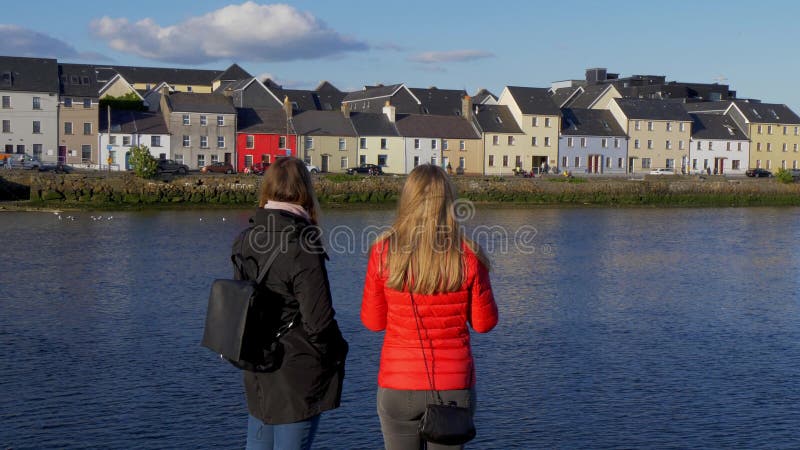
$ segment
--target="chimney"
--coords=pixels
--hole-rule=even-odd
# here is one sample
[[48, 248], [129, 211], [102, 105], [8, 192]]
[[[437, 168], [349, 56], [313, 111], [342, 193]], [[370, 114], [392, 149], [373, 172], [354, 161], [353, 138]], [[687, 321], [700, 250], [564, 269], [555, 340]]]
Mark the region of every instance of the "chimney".
[[461, 111], [462, 117], [468, 120], [471, 119], [471, 98], [469, 95], [465, 95], [462, 99], [462, 109]]
[[344, 117], [349, 118], [350, 116], [350, 105], [347, 103], [342, 102], [341, 107], [341, 112], [343, 113]]
[[382, 110], [383, 112], [388, 118], [390, 122], [394, 123], [396, 118], [396, 109], [395, 107], [391, 105], [389, 100], [387, 100]]
[[169, 88], [166, 86], [162, 86], [159, 91], [159, 93], [163, 96], [168, 96], [169, 94]]
[[283, 108], [285, 112], [287, 118], [289, 119], [292, 117], [293, 111], [292, 105], [290, 101], [288, 96], [285, 96], [284, 99], [283, 104]]

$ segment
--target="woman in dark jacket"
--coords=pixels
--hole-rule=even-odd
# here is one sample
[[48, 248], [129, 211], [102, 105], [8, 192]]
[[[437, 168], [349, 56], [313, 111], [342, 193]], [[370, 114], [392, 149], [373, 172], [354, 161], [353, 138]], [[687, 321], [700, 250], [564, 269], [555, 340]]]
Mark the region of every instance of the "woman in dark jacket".
[[251, 220], [253, 226], [244, 231], [233, 244], [233, 254], [241, 253], [245, 261], [245, 273], [248, 279], [255, 279], [261, 267], [266, 264], [274, 251], [278, 252], [262, 284], [264, 294], [258, 300], [270, 302], [274, 315], [279, 318], [271, 329], [290, 328], [281, 338], [284, 351], [280, 367], [272, 372], [244, 372], [244, 383], [249, 417], [247, 441], [247, 449], [306, 449], [311, 447], [321, 412], [339, 407], [344, 373], [344, 363], [348, 348], [335, 320], [325, 262], [327, 257], [321, 244], [317, 222], [318, 208], [309, 173], [303, 162], [295, 158], [281, 158], [269, 167], [262, 182], [260, 208]]

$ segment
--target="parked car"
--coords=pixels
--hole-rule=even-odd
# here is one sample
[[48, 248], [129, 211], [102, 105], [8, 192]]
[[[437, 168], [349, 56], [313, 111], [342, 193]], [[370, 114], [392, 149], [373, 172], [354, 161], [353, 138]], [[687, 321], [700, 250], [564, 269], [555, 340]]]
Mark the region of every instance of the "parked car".
[[745, 172], [746, 176], [751, 177], [771, 177], [772, 175], [773, 174], [769, 171], [765, 169], [761, 168], [752, 168], [754, 169], [749, 169]]
[[201, 172], [206, 173], [221, 173], [230, 174], [234, 173], [233, 167], [230, 163], [218, 162], [214, 162], [209, 165], [207, 165], [201, 168]]
[[373, 175], [379, 175], [383, 174], [382, 168], [378, 165], [365, 163], [356, 167], [348, 168], [346, 171], [347, 174], [352, 175], [356, 174]]
[[60, 163], [55, 164], [43, 164], [37, 169], [41, 172], [66, 173], [65, 174], [73, 173], [74, 169], [72, 166], [66, 164]]
[[158, 161], [157, 170], [158, 173], [176, 173], [181, 175], [186, 174], [189, 170], [188, 166], [170, 159], [161, 159]]
[[800, 180], [800, 169], [789, 169], [790, 174], [791, 174], [794, 181], [796, 181]]
[[665, 168], [657, 168], [659, 169], [654, 169], [649, 172], [650, 175], [674, 175], [675, 173], [673, 169]]
[[305, 163], [306, 168], [308, 169], [310, 173], [315, 174], [320, 172], [319, 168], [316, 166], [312, 165], [308, 163]]
[[250, 173], [257, 175], [263, 175], [264, 173], [270, 165], [270, 163], [268, 162], [258, 162], [260, 163], [255, 163], [250, 170]]

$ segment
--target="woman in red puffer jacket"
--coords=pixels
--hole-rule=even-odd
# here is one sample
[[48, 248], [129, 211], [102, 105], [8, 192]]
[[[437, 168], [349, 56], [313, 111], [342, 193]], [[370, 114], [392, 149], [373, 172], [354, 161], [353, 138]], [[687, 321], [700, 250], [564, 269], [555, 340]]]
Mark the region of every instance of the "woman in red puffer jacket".
[[[361, 310], [361, 320], [372, 331], [385, 331], [378, 378], [378, 410], [386, 449], [419, 449], [421, 444], [417, 429], [426, 405], [436, 398], [432, 391], [438, 391], [443, 401], [475, 410], [475, 369], [471, 351], [469, 327], [482, 334], [493, 329], [498, 320], [497, 307], [493, 297], [488, 271], [488, 263], [477, 244], [465, 237], [454, 211], [455, 189], [444, 170], [434, 165], [420, 165], [411, 172], [402, 191], [397, 217], [391, 230], [376, 241], [370, 252]], [[437, 445], [428, 443], [428, 448], [460, 448]]]

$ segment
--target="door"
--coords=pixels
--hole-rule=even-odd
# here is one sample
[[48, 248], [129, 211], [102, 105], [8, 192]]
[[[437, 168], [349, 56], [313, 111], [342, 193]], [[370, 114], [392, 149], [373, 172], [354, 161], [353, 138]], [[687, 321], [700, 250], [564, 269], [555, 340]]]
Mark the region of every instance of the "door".
[[227, 164], [232, 164], [232, 155], [230, 152], [226, 152], [225, 154], [224, 152], [224, 162]]
[[630, 157], [628, 161], [628, 173], [633, 173], [634, 169], [634, 165], [635, 159], [636, 158]]
[[131, 168], [129, 160], [130, 161], [131, 152], [129, 151], [125, 153], [125, 159], [124, 164], [125, 170], [130, 170]]
[[329, 170], [329, 155], [322, 155], [321, 166], [321, 171], [324, 172], [328, 172]]
[[58, 163], [62, 163], [62, 164], [66, 163], [67, 147], [65, 146], [58, 146]]

